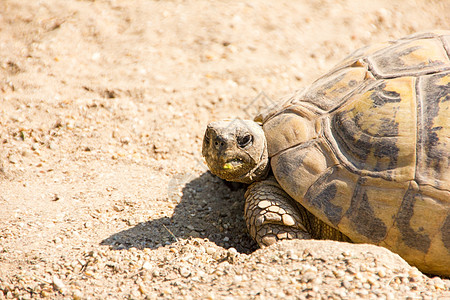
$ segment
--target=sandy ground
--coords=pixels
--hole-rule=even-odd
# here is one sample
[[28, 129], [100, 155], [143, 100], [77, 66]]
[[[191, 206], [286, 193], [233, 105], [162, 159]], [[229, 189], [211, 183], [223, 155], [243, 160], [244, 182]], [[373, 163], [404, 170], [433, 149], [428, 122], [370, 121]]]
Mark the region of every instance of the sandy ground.
[[308, 84], [352, 51], [364, 45], [400, 37], [418, 31], [450, 28], [450, 1], [351, 0], [317, 1], [152, 1], [148, 0], [60, 1], [52, 0], [36, 1], [2, 0], [0, 8], [0, 298], [122, 299], [161, 298], [175, 299], [368, 298], [392, 299], [400, 297], [450, 298], [449, 280], [425, 276], [386, 250], [369, 246], [307, 241], [288, 242], [255, 252], [256, 246], [247, 235], [243, 219], [243, 187], [225, 183], [207, 172], [200, 153], [203, 133], [207, 122], [225, 118], [247, 118], [276, 99]]

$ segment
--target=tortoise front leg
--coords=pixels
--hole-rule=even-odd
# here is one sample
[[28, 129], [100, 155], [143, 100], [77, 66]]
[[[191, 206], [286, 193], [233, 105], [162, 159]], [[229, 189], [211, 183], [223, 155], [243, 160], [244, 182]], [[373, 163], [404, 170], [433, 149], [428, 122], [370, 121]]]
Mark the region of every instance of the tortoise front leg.
[[258, 244], [261, 247], [268, 246], [280, 240], [287, 239], [311, 239], [311, 235], [307, 232], [308, 225], [304, 224], [306, 216], [302, 216], [302, 212], [294, 201], [279, 185], [273, 177], [263, 181], [251, 184], [245, 194], [246, 201], [245, 204], [245, 218], [250, 235]]

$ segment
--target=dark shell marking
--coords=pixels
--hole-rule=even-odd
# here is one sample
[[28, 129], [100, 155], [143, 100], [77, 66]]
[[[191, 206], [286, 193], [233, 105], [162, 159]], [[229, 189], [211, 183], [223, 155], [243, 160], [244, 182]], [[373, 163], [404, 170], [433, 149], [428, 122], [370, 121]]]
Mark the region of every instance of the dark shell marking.
[[313, 206], [318, 210], [323, 211], [326, 216], [328, 220], [332, 225], [336, 227], [339, 223], [342, 217], [343, 213], [343, 209], [341, 206], [333, 204], [331, 201], [336, 197], [338, 190], [337, 185], [330, 177], [336, 169], [331, 167], [327, 172], [322, 175], [309, 189], [304, 198], [309, 204]]
[[446, 248], [450, 251], [450, 216], [449, 214], [446, 218], [444, 223], [441, 229], [442, 237], [443, 242]]
[[414, 214], [414, 208], [416, 200], [416, 197], [421, 197], [421, 194], [411, 188], [409, 188], [403, 198], [403, 201], [396, 219], [397, 225], [399, 229], [402, 234], [402, 239], [405, 244], [412, 248], [414, 248], [424, 253], [427, 253], [430, 246], [431, 241], [429, 236], [423, 233], [415, 231], [411, 226], [411, 219]]
[[377, 217], [372, 208], [367, 194], [363, 185], [366, 179], [362, 176], [358, 181], [356, 185], [355, 190], [351, 202], [350, 207], [346, 214], [352, 222], [356, 225], [354, 229], [360, 234], [368, 238], [373, 242], [378, 243], [384, 239], [387, 233], [387, 226], [381, 219]]

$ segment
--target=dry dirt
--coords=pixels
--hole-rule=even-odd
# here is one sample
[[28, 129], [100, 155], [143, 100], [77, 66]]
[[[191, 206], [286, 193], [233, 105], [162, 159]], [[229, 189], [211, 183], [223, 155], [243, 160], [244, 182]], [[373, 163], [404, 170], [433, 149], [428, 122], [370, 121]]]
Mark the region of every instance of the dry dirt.
[[45, 1], [1, 0], [0, 8], [0, 298], [111, 299], [131, 298], [206, 299], [388, 298], [450, 298], [450, 282], [442, 278], [425, 276], [388, 251], [377, 247], [321, 241], [291, 241], [258, 251], [247, 235], [243, 219], [243, 187], [225, 183], [207, 172], [200, 154], [202, 136], [207, 122], [225, 118], [247, 118], [272, 101], [308, 84], [353, 50], [366, 44], [396, 38], [418, 31], [450, 28], [450, 1], [351, 0], [295, 1], [153, 1], [149, 0]]

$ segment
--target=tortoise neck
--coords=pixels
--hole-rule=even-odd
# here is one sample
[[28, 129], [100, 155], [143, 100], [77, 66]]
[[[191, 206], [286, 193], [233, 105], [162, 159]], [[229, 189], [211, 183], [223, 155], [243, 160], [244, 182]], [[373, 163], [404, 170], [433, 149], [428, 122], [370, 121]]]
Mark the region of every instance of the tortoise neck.
[[264, 149], [262, 153], [258, 164], [249, 172], [240, 178], [234, 181], [245, 183], [248, 184], [265, 179], [268, 175], [270, 170], [270, 165], [268, 153], [267, 148], [267, 143], [265, 140]]

